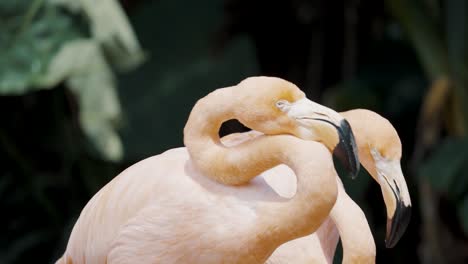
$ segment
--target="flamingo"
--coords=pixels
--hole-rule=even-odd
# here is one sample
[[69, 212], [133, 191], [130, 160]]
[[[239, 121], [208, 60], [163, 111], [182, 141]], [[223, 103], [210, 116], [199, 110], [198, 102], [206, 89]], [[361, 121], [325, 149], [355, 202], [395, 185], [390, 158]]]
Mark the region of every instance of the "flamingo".
[[[337, 194], [336, 176], [330, 151], [337, 151], [352, 175], [356, 174], [359, 167], [353, 135], [346, 120], [334, 111], [311, 101], [293, 84], [278, 78], [266, 77], [251, 77], [234, 86], [216, 90], [197, 102], [190, 115], [184, 131], [185, 148], [172, 149], [139, 162], [127, 169], [102, 188], [83, 209], [71, 233], [64, 255], [56, 262], [64, 263], [264, 263], [278, 246], [290, 240], [312, 234], [327, 217], [336, 200]], [[279, 197], [258, 174], [283, 163], [291, 168], [297, 178], [297, 193], [292, 199]], [[253, 140], [231, 147], [226, 147], [219, 141], [218, 130], [223, 122], [235, 117], [245, 125], [264, 134]]]
[[[349, 123], [355, 135], [361, 163], [375, 180], [380, 184], [388, 215], [386, 244], [388, 248], [394, 247], [406, 230], [410, 217], [411, 202], [407, 186], [401, 169], [400, 162], [402, 149], [400, 140], [396, 131], [389, 121], [376, 113], [368, 110], [357, 109], [340, 113]], [[267, 263], [333, 263], [334, 254], [340, 236], [343, 244], [343, 263], [375, 263], [376, 248], [372, 234], [364, 214], [358, 205], [347, 195], [340, 179], [336, 176], [338, 187], [338, 195], [337, 200], [329, 216], [314, 234], [287, 242], [279, 247], [268, 260]], [[296, 181], [293, 173], [287, 166], [281, 165], [262, 173], [266, 182], [280, 195], [287, 198], [293, 197], [296, 191]], [[221, 139], [224, 145], [231, 146], [255, 139], [262, 134], [256, 130], [244, 133], [232, 134]]]

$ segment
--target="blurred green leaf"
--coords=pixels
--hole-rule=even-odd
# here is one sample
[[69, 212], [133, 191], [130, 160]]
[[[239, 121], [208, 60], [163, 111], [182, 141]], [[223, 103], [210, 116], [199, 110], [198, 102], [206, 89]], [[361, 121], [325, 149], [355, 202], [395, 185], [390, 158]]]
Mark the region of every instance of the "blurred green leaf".
[[[4, 1], [0, 2], [0, 23], [2, 26], [0, 33], [0, 94], [22, 94], [29, 91], [48, 87], [41, 85], [41, 80], [47, 71], [49, 65], [62, 45], [67, 42], [84, 36], [85, 34], [80, 28], [74, 24], [74, 18], [60, 11], [59, 9], [44, 5], [37, 7], [43, 1], [35, 0], [26, 5], [23, 1], [19, 1], [18, 5], [7, 4], [12, 1]], [[29, 11], [37, 8], [36, 12]]]
[[144, 60], [144, 55], [141, 49], [135, 34], [132, 29], [130, 24], [118, 1], [114, 0], [49, 0], [50, 3], [56, 4], [64, 7], [73, 12], [80, 13], [84, 13], [89, 20], [93, 38], [101, 45], [111, 65], [116, 66], [122, 70], [127, 70], [132, 69], [140, 64]]
[[86, 134], [94, 144], [97, 151], [106, 159], [115, 161], [120, 159], [123, 154], [122, 145], [115, 129], [121, 114], [120, 104], [115, 89], [115, 81], [111, 70], [97, 44], [91, 40], [77, 40], [64, 46], [52, 64], [50, 73], [45, 81], [53, 81], [59, 79], [64, 76], [69, 76], [66, 82], [67, 86], [72, 90], [77, 97], [80, 107], [79, 117], [82, 128]]
[[428, 178], [430, 183], [436, 190], [452, 195], [451, 188], [456, 182], [457, 175], [461, 172], [463, 166], [468, 160], [468, 153], [466, 150], [468, 147], [468, 139], [459, 139], [451, 138], [446, 140], [435, 149], [433, 153], [421, 166], [419, 170], [419, 176]]
[[[0, 21], [4, 22], [6, 30], [0, 32], [0, 62], [0, 94], [21, 94], [31, 90], [56, 87], [59, 83], [64, 82], [78, 98], [80, 123], [83, 130], [93, 144], [95, 150], [105, 159], [115, 161], [121, 159], [123, 152], [121, 141], [115, 130], [121, 113], [119, 100], [116, 93], [114, 76], [111, 68], [112, 64], [121, 69], [129, 69], [141, 63], [143, 55], [137, 40], [118, 2], [111, 0], [96, 1], [36, 0], [31, 2], [21, 1], [15, 6], [8, 1], [0, 3], [0, 15], [4, 15]], [[78, 18], [84, 15], [90, 20], [91, 37], [83, 29]]]

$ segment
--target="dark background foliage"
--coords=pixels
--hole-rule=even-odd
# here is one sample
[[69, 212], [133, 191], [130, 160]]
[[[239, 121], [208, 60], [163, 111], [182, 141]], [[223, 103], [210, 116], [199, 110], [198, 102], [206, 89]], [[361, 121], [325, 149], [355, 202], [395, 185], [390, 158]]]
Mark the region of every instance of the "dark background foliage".
[[[468, 129], [468, 79], [467, 69], [468, 3], [463, 0], [386, 0], [348, 0], [336, 1], [314, 0], [216, 0], [194, 1], [170, 0], [121, 0], [120, 4], [129, 20], [132, 28], [117, 11], [119, 2], [109, 0], [97, 2], [81, 0], [74, 6], [69, 0], [7, 0], [0, 3], [0, 201], [3, 214], [0, 225], [4, 228], [0, 240], [0, 263], [52, 262], [63, 253], [70, 231], [83, 206], [100, 188], [121, 171], [137, 161], [170, 148], [182, 146], [182, 128], [195, 101], [214, 89], [235, 84], [246, 77], [254, 75], [279, 76], [295, 83], [312, 99], [341, 111], [354, 108], [368, 108], [388, 118], [399, 132], [403, 145], [402, 165], [413, 201], [412, 220], [405, 235], [394, 249], [385, 249], [385, 209], [379, 186], [364, 170], [356, 181], [343, 178], [347, 191], [365, 212], [377, 245], [377, 263], [465, 263], [468, 259], [468, 140], [466, 136]], [[232, 121], [223, 127], [222, 134], [245, 129]], [[94, 16], [93, 9], [106, 10], [107, 17]]]

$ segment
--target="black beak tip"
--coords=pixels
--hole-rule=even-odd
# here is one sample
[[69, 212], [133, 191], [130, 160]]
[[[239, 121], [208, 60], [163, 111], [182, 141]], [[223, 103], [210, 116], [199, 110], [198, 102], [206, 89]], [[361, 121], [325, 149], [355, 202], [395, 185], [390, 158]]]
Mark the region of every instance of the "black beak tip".
[[411, 206], [405, 206], [402, 202], [398, 202], [398, 206], [392, 219], [387, 219], [387, 232], [385, 242], [387, 248], [393, 248], [398, 242], [405, 232], [410, 221], [411, 215]]
[[359, 173], [360, 165], [357, 147], [353, 132], [349, 124], [345, 118], [340, 122], [340, 126], [337, 129], [339, 136], [339, 142], [335, 149], [333, 153], [341, 162], [349, 174], [352, 179], [355, 179]]
[[360, 167], [359, 162], [355, 169], [350, 171], [349, 174], [350, 178], [354, 180], [355, 179], [357, 178], [359, 171], [359, 165]]

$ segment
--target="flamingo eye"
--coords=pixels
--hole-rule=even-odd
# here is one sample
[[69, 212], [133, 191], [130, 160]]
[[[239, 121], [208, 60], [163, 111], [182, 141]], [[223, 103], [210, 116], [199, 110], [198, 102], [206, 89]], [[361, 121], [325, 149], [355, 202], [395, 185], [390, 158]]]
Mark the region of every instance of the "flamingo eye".
[[288, 110], [287, 109], [290, 105], [290, 104], [287, 100], [281, 99], [276, 102], [276, 107], [281, 110], [284, 111]]

